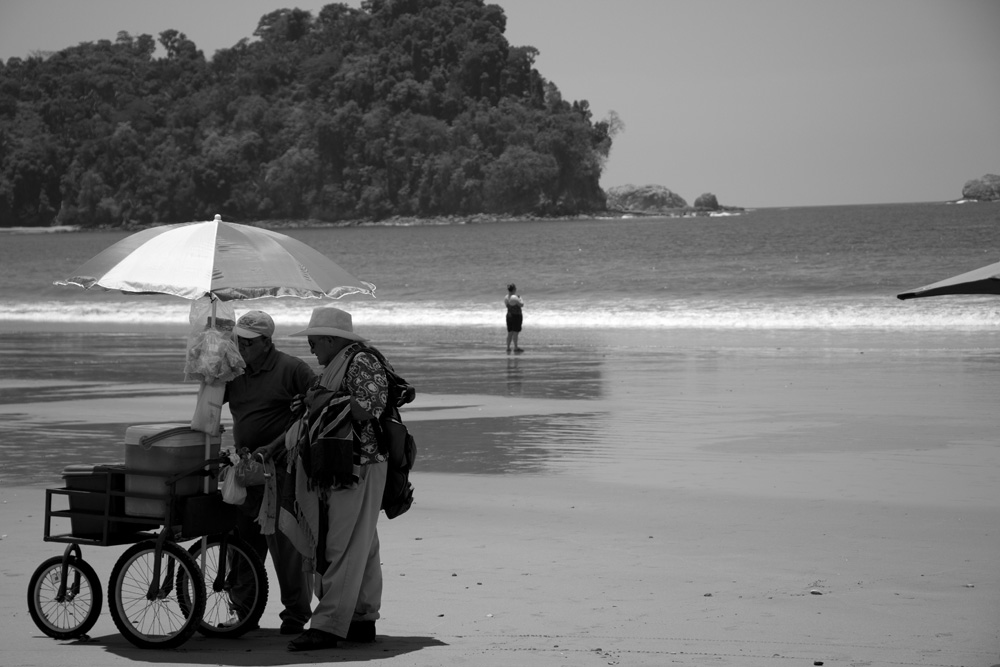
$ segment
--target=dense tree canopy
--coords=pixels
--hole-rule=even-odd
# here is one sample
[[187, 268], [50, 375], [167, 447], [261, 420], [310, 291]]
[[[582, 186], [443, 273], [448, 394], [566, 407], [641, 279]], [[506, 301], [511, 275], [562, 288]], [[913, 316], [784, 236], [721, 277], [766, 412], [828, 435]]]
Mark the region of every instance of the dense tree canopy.
[[176, 29], [161, 32], [158, 42], [165, 54], [156, 58], [157, 40], [121, 32], [115, 40], [84, 44], [49, 55], [0, 61], [0, 225], [77, 224], [87, 226], [202, 220], [218, 213], [231, 220], [381, 218], [392, 215], [427, 216], [484, 212], [545, 215], [592, 211], [605, 206], [599, 178], [619, 120], [593, 121], [587, 101], [569, 103], [534, 68], [535, 48], [510, 46], [504, 36], [506, 17], [501, 7], [478, 0], [364, 0], [360, 9], [329, 3], [316, 15], [297, 9], [282, 9], [262, 16], [255, 34], [209, 59]]

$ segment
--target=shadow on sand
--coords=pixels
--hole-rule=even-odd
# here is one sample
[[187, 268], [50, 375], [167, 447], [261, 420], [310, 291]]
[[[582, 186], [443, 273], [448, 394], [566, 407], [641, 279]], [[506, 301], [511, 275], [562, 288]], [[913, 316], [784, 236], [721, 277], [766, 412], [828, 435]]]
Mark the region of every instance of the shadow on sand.
[[196, 635], [177, 649], [163, 650], [137, 648], [119, 634], [81, 639], [71, 644], [99, 647], [116, 656], [139, 663], [158, 664], [227, 665], [253, 667], [310, 664], [321, 664], [346, 661], [357, 662], [381, 660], [414, 653], [426, 648], [447, 646], [444, 642], [430, 637], [378, 636], [375, 642], [366, 644], [343, 642], [335, 649], [306, 652], [290, 652], [285, 648], [292, 637], [280, 635], [277, 630], [261, 629], [238, 639], [208, 638]]

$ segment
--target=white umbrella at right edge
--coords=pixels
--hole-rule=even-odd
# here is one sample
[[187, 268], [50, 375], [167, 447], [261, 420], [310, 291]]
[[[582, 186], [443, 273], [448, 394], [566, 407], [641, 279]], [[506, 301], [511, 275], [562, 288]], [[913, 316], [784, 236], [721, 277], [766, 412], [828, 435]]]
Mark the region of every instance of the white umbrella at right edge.
[[947, 295], [1000, 295], [1000, 262], [986, 266], [921, 287], [898, 294], [897, 298], [904, 300], [914, 298]]

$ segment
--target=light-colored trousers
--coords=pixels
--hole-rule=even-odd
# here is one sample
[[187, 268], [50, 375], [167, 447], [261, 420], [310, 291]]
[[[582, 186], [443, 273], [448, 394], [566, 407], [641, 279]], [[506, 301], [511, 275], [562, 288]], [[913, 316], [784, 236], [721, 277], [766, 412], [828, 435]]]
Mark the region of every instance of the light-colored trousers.
[[355, 488], [330, 490], [328, 498], [328, 529], [326, 541], [326, 559], [330, 564], [322, 575], [317, 574], [315, 591], [318, 602], [312, 613], [310, 627], [328, 632], [341, 637], [346, 637], [351, 621], [373, 621], [379, 619], [382, 591], [382, 576], [376, 524], [379, 516], [387, 471], [387, 462], [362, 465], [359, 482]]

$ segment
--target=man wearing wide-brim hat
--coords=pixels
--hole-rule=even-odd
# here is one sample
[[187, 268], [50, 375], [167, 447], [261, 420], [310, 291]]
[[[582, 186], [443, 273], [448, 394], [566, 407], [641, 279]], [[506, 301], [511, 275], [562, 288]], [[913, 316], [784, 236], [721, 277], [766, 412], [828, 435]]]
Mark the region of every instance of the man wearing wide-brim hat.
[[[324, 554], [328, 564], [317, 568], [315, 590], [318, 600], [311, 619], [310, 628], [287, 645], [292, 652], [336, 647], [338, 640], [373, 642], [381, 603], [382, 581], [377, 524], [387, 472], [387, 454], [379, 445], [372, 423], [388, 408], [388, 381], [381, 355], [364, 344], [365, 338], [355, 333], [350, 313], [334, 307], [319, 307], [314, 310], [307, 328], [291, 335], [307, 337], [310, 350], [323, 368], [319, 384], [329, 390], [349, 393], [350, 416], [347, 431], [353, 458], [348, 475], [338, 476], [332, 485], [315, 487], [306, 497], [296, 497], [298, 506], [316, 503], [320, 518], [317, 523], [326, 529], [325, 544], [320, 544], [317, 554]], [[314, 392], [306, 400], [318, 400]]]

